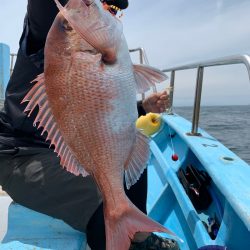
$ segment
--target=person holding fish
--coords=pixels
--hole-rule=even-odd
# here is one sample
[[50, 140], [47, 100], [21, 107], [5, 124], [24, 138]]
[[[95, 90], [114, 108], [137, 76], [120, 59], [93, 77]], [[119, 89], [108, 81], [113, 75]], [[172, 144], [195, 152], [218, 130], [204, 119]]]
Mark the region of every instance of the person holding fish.
[[165, 80], [166, 76], [160, 71], [149, 66], [132, 65], [125, 39], [122, 33], [121, 21], [116, 17], [117, 12], [128, 7], [128, 0], [82, 0], [28, 0], [27, 13], [23, 32], [20, 41], [20, 45], [14, 70], [6, 90], [4, 108], [0, 113], [0, 184], [13, 200], [34, 210], [63, 220], [74, 228], [86, 233], [89, 246], [94, 250], [100, 250], [179, 249], [176, 241], [150, 233], [156, 231], [172, 233], [158, 223], [153, 221], [146, 216], [147, 181], [147, 173], [145, 169], [149, 154], [148, 138], [134, 128], [138, 112], [140, 116], [148, 112], [163, 112], [168, 104], [168, 97], [166, 92], [152, 94], [143, 101], [136, 104], [136, 92], [143, 93], [155, 83]]

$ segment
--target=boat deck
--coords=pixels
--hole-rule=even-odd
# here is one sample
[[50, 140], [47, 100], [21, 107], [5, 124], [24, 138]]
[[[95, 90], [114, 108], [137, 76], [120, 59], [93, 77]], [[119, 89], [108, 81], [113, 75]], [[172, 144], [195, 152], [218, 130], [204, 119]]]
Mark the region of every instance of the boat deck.
[[[8, 229], [0, 245], [0, 250], [11, 250], [9, 249], [18, 250], [41, 250], [39, 249], [48, 250], [55, 250], [68, 249], [77, 250], [87, 250], [86, 245], [86, 238], [84, 234], [73, 229], [62, 221], [53, 218], [39, 213], [19, 205], [19, 204], [12, 202], [8, 196], [1, 197], [1, 205], [3, 202], [6, 208], [7, 203], [11, 203], [7, 211], [5, 210], [4, 214], [7, 220], [7, 214], [8, 212]], [[3, 211], [0, 211], [2, 215]]]
[[0, 241], [1, 241], [6, 233], [7, 229], [8, 217], [8, 209], [9, 205], [12, 201], [12, 199], [4, 192], [0, 189], [0, 213], [1, 217], [0, 222]]

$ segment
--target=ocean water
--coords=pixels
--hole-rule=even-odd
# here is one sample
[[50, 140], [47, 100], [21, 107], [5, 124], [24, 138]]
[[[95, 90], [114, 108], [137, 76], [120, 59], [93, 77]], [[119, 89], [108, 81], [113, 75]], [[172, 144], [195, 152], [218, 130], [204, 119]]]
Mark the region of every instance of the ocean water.
[[[250, 104], [245, 106], [209, 106], [201, 107], [199, 127], [200, 127], [214, 137], [231, 150], [250, 165]], [[179, 115], [182, 116], [192, 122], [192, 118], [193, 112], [192, 107], [175, 107], [173, 111]], [[3, 103], [0, 99], [0, 109]]]
[[[209, 106], [201, 107], [200, 114], [199, 127], [207, 132], [236, 154], [242, 159], [246, 161], [250, 166], [250, 104], [245, 106]], [[173, 111], [179, 115], [184, 117], [190, 121], [192, 121], [193, 111], [193, 107], [176, 107]]]

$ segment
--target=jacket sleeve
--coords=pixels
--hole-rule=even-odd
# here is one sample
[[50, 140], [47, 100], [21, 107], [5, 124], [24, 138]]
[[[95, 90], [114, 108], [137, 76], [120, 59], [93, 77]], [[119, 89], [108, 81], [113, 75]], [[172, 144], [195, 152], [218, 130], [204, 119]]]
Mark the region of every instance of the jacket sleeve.
[[[28, 22], [29, 26], [29, 35], [30, 53], [34, 53], [43, 48], [45, 44], [46, 37], [54, 19], [58, 12], [58, 8], [53, 0], [28, 0], [27, 15]], [[67, 3], [67, 0], [59, 0], [63, 6]]]

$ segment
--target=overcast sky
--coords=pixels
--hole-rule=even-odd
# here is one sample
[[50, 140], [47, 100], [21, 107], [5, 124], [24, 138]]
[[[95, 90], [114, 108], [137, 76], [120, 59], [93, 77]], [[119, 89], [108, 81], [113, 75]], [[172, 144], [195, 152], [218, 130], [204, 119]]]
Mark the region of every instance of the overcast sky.
[[[124, 12], [122, 19], [124, 24], [124, 32], [130, 48], [145, 47], [150, 64], [159, 68], [164, 69], [169, 67], [207, 59], [217, 58], [223, 56], [246, 53], [250, 53], [250, 0], [160, 0], [154, 1], [150, 0], [130, 0], [130, 8]], [[202, 100], [202, 104], [206, 105], [235, 104], [250, 104], [250, 84], [244, 66], [238, 65], [233, 66], [226, 66], [206, 69], [204, 73], [204, 83]], [[0, 41], [9, 44], [12, 52], [16, 52], [18, 48], [18, 41], [21, 33], [23, 21], [26, 9], [27, 0], [0, 0]], [[175, 105], [193, 105], [193, 100], [196, 71], [190, 70], [177, 73], [176, 79], [175, 100]], [[165, 85], [160, 86], [159, 91], [165, 87]]]

